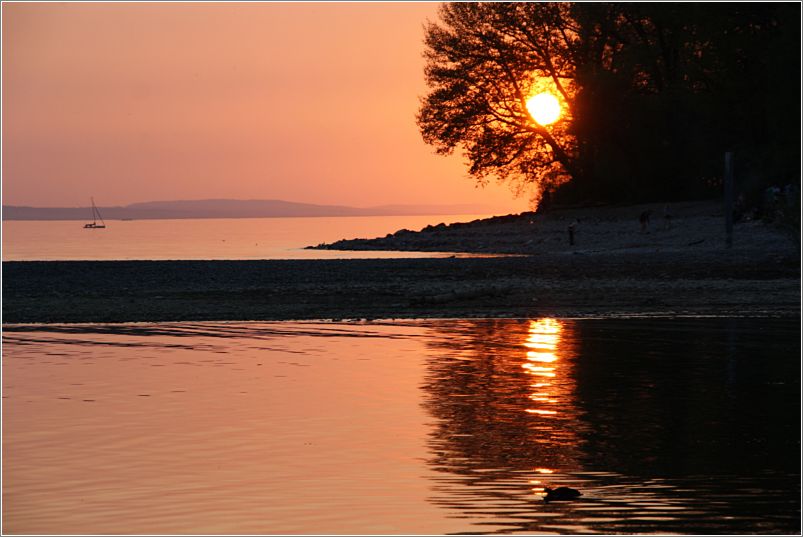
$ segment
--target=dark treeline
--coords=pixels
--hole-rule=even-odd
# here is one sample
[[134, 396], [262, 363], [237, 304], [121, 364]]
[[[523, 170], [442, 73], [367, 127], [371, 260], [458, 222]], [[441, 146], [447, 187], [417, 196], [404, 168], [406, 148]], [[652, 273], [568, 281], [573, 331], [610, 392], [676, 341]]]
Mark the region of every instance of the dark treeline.
[[[791, 185], [796, 192], [800, 184], [800, 3], [645, 3], [609, 4], [476, 3], [443, 5], [438, 22], [427, 25], [426, 79], [431, 91], [423, 100], [418, 120], [424, 138], [444, 155], [460, 148], [469, 160], [471, 175], [481, 182], [493, 177], [535, 187], [536, 193], [551, 193], [553, 200], [570, 203], [658, 201], [710, 197], [721, 192], [724, 151], [735, 152], [737, 188], [741, 203], [760, 203], [767, 187]], [[546, 82], [565, 107], [564, 118], [550, 126], [535, 125], [524, 106], [525, 99]]]
[[595, 30], [595, 38], [604, 38], [619, 47], [621, 60], [607, 69], [586, 68], [579, 76], [578, 107], [585, 112], [575, 127], [578, 138], [588, 143], [580, 155], [583, 172], [576, 182], [567, 184], [566, 197], [680, 199], [704, 196], [720, 191], [724, 151], [735, 151], [742, 192], [755, 198], [768, 185], [799, 184], [800, 118], [800, 4], [743, 3], [739, 4], [656, 3], [615, 5], [585, 4], [574, 7], [579, 19]]

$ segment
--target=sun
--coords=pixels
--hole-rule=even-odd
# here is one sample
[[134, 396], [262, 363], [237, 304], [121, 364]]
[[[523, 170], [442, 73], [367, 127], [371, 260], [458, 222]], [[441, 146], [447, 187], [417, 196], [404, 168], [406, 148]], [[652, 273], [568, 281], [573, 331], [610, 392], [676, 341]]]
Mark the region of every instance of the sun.
[[559, 101], [554, 95], [548, 92], [544, 92], [530, 98], [526, 103], [527, 110], [535, 121], [541, 125], [548, 125], [555, 122], [560, 118], [561, 108]]

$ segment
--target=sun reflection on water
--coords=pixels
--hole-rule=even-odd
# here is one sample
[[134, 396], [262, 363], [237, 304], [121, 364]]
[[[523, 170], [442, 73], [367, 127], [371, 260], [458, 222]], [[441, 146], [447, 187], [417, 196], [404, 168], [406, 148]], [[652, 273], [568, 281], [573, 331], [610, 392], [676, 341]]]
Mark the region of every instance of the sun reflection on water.
[[[427, 395], [426, 406], [436, 420], [429, 444], [433, 454], [429, 464], [438, 472], [435, 502], [464, 513], [488, 513], [505, 503], [508, 508], [520, 503], [531, 513], [533, 501], [540, 507], [544, 486], [578, 485], [568, 475], [579, 468], [582, 445], [580, 434], [586, 428], [578, 412], [576, 391], [575, 362], [577, 348], [574, 321], [545, 318], [511, 322], [493, 320], [461, 321], [441, 330], [442, 336], [430, 343], [439, 350], [428, 364], [429, 370], [424, 390]], [[511, 493], [503, 502], [495, 492], [501, 488]]]
[[[698, 507], [697, 488], [711, 486], [729, 497], [713, 510], [740, 518], [739, 509], [751, 495], [764, 501], [768, 488], [755, 495], [754, 475], [747, 478], [752, 491], [739, 498], [732, 489], [743, 481], [711, 480], [707, 468], [739, 468], [737, 459], [760, 456], [752, 448], [728, 456], [735, 429], [723, 426], [743, 419], [732, 405], [732, 381], [722, 376], [723, 364], [734, 362], [720, 340], [704, 340], [699, 348], [678, 347], [674, 332], [689, 339], [699, 334], [697, 324], [678, 327], [676, 322], [584, 321], [547, 319], [522, 320], [463, 320], [440, 324], [432, 330], [423, 404], [433, 421], [428, 441], [432, 502], [481, 533], [672, 533], [692, 533], [719, 528], [711, 515]], [[544, 503], [544, 488], [572, 487], [584, 492], [580, 501], [567, 505]], [[694, 402], [709, 403], [720, 412], [722, 427], [711, 427], [710, 414], [701, 413]], [[685, 475], [689, 468], [697, 468], [700, 477], [645, 480], [649, 475]], [[688, 379], [690, 392], [679, 394], [675, 388], [679, 379]], [[694, 426], [685, 434], [674, 429], [681, 422]], [[749, 408], [747, 389], [738, 408]], [[745, 346], [744, 363], [754, 364], [746, 352], [755, 348]], [[645, 345], [657, 354], [644, 360]], [[785, 436], [777, 433], [773, 444], [781, 445]], [[722, 520], [723, 528], [742, 523]], [[791, 453], [797, 454], [799, 446], [789, 444]], [[715, 452], [704, 447], [722, 447]]]
[[[546, 318], [531, 321], [529, 326], [527, 339], [523, 345], [528, 348], [537, 349], [526, 353], [526, 362], [522, 364], [522, 368], [530, 375], [545, 378], [555, 378], [556, 365], [541, 365], [545, 364], [555, 364], [558, 360], [557, 352], [559, 348], [562, 323], [556, 319]], [[538, 390], [528, 395], [531, 401], [548, 405], [555, 405], [556, 401], [555, 397], [556, 393], [552, 382], [538, 382], [530, 386]], [[528, 413], [549, 416], [558, 414], [558, 410], [554, 406], [550, 408], [530, 408], [524, 409]]]
[[[525, 414], [541, 421], [540, 425], [535, 425], [538, 437], [536, 443], [546, 443], [556, 449], [577, 448], [577, 440], [571, 423], [576, 421], [576, 413], [571, 396], [569, 377], [570, 364], [565, 362], [571, 359], [567, 356], [569, 344], [563, 341], [565, 324], [557, 319], [546, 318], [530, 321], [527, 330], [526, 340], [521, 345], [527, 349], [521, 367], [528, 376], [534, 377], [537, 381], [529, 384], [530, 390], [524, 410]], [[539, 485], [532, 488], [532, 493], [541, 498], [546, 486], [557, 486], [551, 479], [545, 482], [535, 479], [530, 481], [530, 485]], [[552, 467], [537, 467], [532, 470], [539, 475], [556, 474], [571, 468], [561, 465]], [[549, 457], [555, 462], [568, 460]]]

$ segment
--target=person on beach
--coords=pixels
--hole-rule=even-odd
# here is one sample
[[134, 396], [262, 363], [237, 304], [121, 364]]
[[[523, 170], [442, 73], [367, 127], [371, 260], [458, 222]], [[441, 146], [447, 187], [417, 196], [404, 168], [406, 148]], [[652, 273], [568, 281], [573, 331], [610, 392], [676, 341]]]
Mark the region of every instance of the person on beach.
[[668, 204], [665, 204], [663, 209], [664, 227], [665, 230], [670, 230], [672, 226], [672, 216], [669, 210]]
[[578, 220], [576, 219], [570, 223], [568, 227], [569, 243], [569, 245], [573, 246], [575, 244], [574, 239], [576, 226], [578, 222]]
[[651, 211], [650, 210], [646, 210], [641, 213], [639, 217], [639, 221], [641, 226], [641, 233], [646, 233], [649, 222]]

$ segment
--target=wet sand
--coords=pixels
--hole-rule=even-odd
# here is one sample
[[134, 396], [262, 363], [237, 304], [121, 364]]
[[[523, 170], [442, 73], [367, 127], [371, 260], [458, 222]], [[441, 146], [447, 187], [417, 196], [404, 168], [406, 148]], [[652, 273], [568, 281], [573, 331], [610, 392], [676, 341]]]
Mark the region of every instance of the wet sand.
[[[404, 232], [375, 241], [348, 241], [322, 247], [336, 248], [488, 252], [492, 246], [497, 253], [525, 254], [519, 257], [388, 259], [229, 261], [99, 261], [3, 262], [3, 323], [172, 321], [189, 320], [253, 320], [499, 317], [635, 315], [800, 315], [800, 250], [795, 238], [773, 226], [756, 222], [736, 224], [733, 249], [725, 249], [722, 219], [715, 203], [673, 204], [671, 227], [660, 218], [660, 206], [654, 206], [651, 226], [643, 233], [636, 218], [641, 207], [587, 209], [504, 217], [462, 225], [434, 226], [419, 233]], [[576, 221], [575, 245], [568, 245], [566, 227]]]

